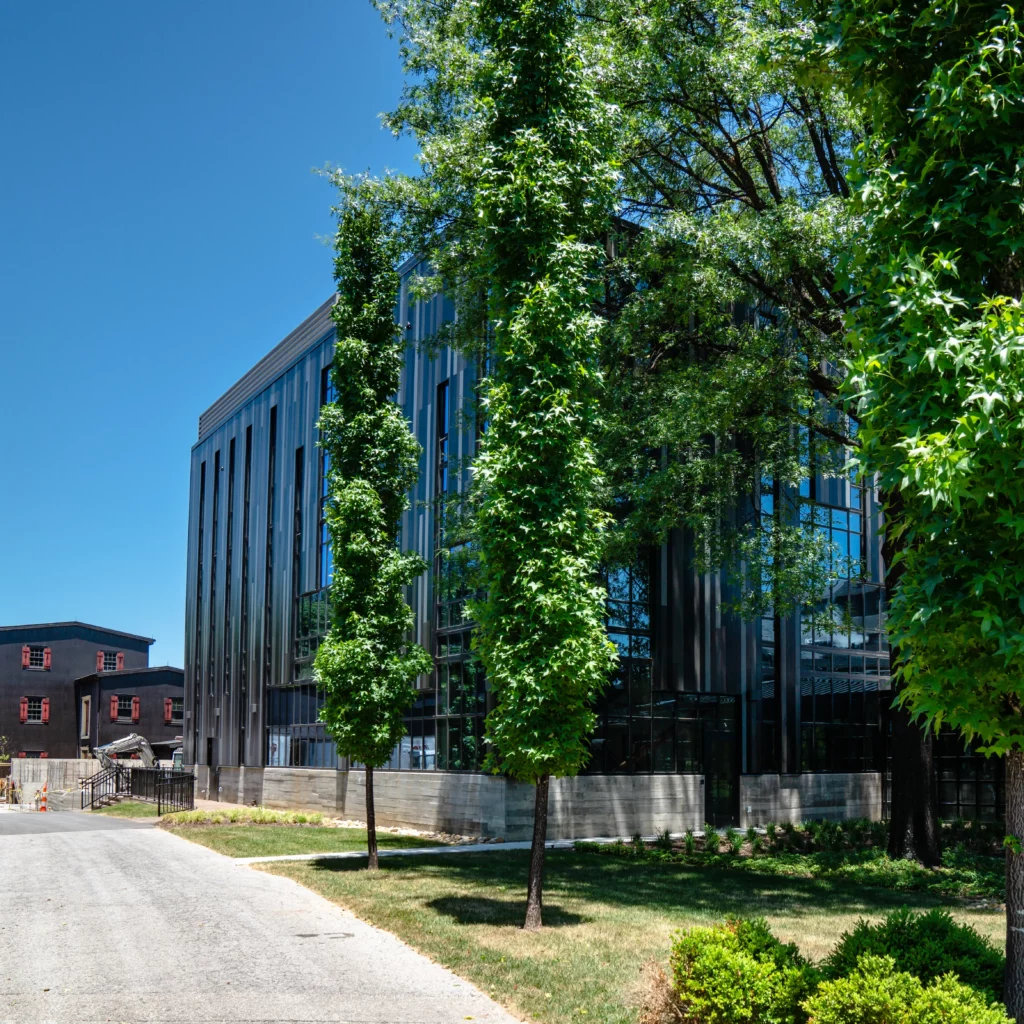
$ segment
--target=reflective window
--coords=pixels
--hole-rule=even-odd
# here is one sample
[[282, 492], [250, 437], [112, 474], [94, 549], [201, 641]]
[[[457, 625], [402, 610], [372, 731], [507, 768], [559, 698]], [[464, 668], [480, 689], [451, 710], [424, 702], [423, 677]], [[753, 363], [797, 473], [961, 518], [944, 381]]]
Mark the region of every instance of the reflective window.
[[274, 767], [308, 767], [337, 768], [337, 755], [335, 746], [319, 719], [319, 712], [325, 699], [313, 684], [288, 687], [275, 687], [267, 691], [267, 765]]

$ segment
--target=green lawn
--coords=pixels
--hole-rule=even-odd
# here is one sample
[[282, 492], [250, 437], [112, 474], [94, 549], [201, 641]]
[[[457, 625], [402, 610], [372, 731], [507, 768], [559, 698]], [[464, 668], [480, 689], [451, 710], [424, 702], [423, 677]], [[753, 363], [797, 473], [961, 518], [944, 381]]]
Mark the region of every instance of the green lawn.
[[112, 816], [130, 818], [138, 818], [157, 817], [157, 804], [135, 801], [125, 801], [96, 809], [95, 813], [100, 813]]
[[[665, 964], [672, 930], [720, 920], [726, 915], [766, 916], [780, 939], [797, 942], [806, 954], [820, 959], [859, 917], [875, 918], [899, 906], [930, 907], [940, 902], [930, 894], [899, 892], [859, 885], [841, 878], [766, 877], [725, 868], [638, 861], [583, 852], [548, 852], [543, 932], [534, 935], [522, 932], [527, 853], [504, 852], [382, 860], [380, 873], [367, 873], [358, 862], [296, 862], [261, 865], [262, 869], [286, 875], [394, 934], [491, 994], [511, 1010], [548, 1024], [588, 1021], [617, 1024], [636, 1021], [643, 964], [652, 960]], [[953, 908], [954, 916], [1001, 943], [1005, 924], [1002, 912]]]
[[[366, 851], [367, 835], [364, 829], [282, 824], [229, 824], [225, 825], [172, 825], [166, 829], [177, 835], [231, 857], [249, 857], [309, 853]], [[380, 849], [390, 849], [441, 845], [438, 841], [378, 832], [378, 845]]]

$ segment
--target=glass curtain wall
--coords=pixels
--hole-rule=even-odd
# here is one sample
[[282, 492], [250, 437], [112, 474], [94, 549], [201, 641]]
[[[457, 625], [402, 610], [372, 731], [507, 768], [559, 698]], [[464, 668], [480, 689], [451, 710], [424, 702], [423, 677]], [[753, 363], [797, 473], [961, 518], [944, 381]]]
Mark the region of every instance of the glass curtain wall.
[[800, 770], [804, 772], [864, 772], [881, 770], [881, 742], [880, 693], [889, 689], [887, 640], [884, 628], [884, 598], [882, 585], [868, 582], [864, 555], [867, 545], [864, 484], [848, 473], [818, 474], [808, 478], [802, 512], [807, 524], [822, 536], [830, 550], [830, 571], [834, 580], [820, 601], [802, 615], [799, 686], [800, 746]]

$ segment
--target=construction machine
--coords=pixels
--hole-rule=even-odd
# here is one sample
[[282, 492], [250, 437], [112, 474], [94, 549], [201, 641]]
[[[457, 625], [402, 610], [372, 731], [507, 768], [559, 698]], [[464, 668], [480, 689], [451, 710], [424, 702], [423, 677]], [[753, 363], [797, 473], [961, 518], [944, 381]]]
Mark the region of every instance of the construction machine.
[[118, 758], [135, 754], [139, 754], [144, 766], [148, 768], [157, 767], [157, 760], [151, 747], [145, 737], [134, 733], [93, 749], [94, 756], [100, 761], [104, 768], [111, 768], [115, 766], [115, 760], [109, 755], [114, 755]]

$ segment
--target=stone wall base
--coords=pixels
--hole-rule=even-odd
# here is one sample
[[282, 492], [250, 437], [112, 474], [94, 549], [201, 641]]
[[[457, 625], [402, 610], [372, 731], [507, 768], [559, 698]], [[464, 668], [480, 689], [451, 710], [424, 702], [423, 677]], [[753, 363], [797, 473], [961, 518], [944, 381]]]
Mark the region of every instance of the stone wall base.
[[741, 775], [740, 796], [740, 827], [765, 824], [770, 821], [795, 823], [817, 819], [846, 820], [858, 818], [880, 819], [882, 812], [882, 779], [880, 773], [810, 773], [787, 775]]
[[[532, 835], [534, 787], [493, 776], [473, 773], [378, 771], [375, 775], [376, 813], [378, 824], [518, 841]], [[550, 839], [575, 839], [604, 836], [654, 835], [667, 829], [673, 833], [702, 829], [705, 818], [703, 776], [693, 775], [582, 776], [551, 781], [548, 834]], [[197, 765], [197, 797], [244, 804], [261, 804], [270, 808], [315, 810], [337, 817], [365, 820], [365, 773], [361, 770], [237, 767], [221, 767], [216, 792], [209, 768]], [[740, 776], [740, 827], [816, 819], [880, 818], [881, 812], [881, 777], [878, 773]]]

